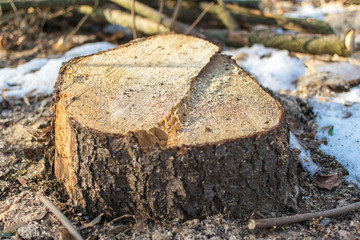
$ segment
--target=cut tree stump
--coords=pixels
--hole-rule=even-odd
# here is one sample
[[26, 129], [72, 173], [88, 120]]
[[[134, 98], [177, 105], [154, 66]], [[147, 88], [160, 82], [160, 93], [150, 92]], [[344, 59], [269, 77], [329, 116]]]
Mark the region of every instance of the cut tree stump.
[[184, 219], [220, 213], [245, 220], [253, 211], [282, 211], [287, 207], [296, 205], [298, 192], [295, 160], [289, 149], [289, 135], [284, 116], [285, 112], [282, 106], [268, 94], [228, 56], [221, 55], [217, 46], [199, 38], [174, 34], [167, 34], [134, 41], [112, 50], [70, 60], [62, 66], [54, 91], [54, 141], [55, 147], [54, 174], [64, 185], [71, 198], [76, 199], [92, 215], [103, 213], [109, 216], [119, 216], [125, 214], [135, 214], [147, 219]]

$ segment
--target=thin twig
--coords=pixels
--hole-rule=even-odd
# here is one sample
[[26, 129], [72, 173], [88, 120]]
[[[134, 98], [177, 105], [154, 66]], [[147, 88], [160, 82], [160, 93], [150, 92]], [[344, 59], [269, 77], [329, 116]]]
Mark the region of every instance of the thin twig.
[[[223, 1], [224, 0], [217, 0], [217, 1], [219, 5], [222, 9], [223, 12], [225, 16], [223, 17], [226, 19], [226, 23], [224, 22], [223, 22], [230, 31], [234, 31], [235, 29], [239, 29], [239, 27], [237, 23], [233, 18], [231, 14], [226, 7]], [[218, 15], [220, 17], [221, 21], [224, 21], [223, 18]]]
[[[80, 28], [88, 18], [88, 17], [94, 12], [90, 13], [86, 15], [81, 19], [77, 25], [70, 33], [66, 38], [70, 38], [77, 33]], [[97, 8], [99, 4], [99, 0], [95, 0], [94, 3], [93, 10], [94, 8], [93, 12]]]
[[158, 23], [161, 24], [162, 15], [164, 7], [164, 0], [159, 0], [159, 5], [158, 16], [159, 14], [158, 19]]
[[352, 211], [360, 209], [360, 202], [350, 204], [346, 206], [333, 209], [329, 210], [303, 214], [299, 214], [292, 216], [290, 216], [275, 218], [260, 219], [250, 220], [250, 224], [249, 222], [248, 227], [249, 229], [262, 228], [283, 225], [295, 223], [306, 221], [314, 218], [325, 217], [331, 217], [351, 212]]
[[14, 12], [16, 13], [17, 11], [17, 9], [13, 1], [11, 0], [9, 0], [10, 5]]
[[182, 0], [177, 0], [177, 1], [174, 12], [171, 19], [170, 30], [173, 30], [174, 25], [178, 15], [181, 5]]
[[83, 16], [81, 20], [80, 20], [76, 26], [67, 36], [63, 37], [61, 37], [55, 45], [55, 48], [59, 51], [64, 48], [66, 49], [67, 45], [66, 46], [68, 39], [69, 39], [73, 37], [78, 31], [80, 28], [92, 13], [93, 14], [94, 10], [95, 11], [99, 4], [99, 0], [94, 0], [94, 2], [93, 11]]
[[159, 29], [162, 21], [162, 15], [164, 7], [164, 0], [159, 0], [159, 4], [158, 15], [158, 20], [157, 22], [159, 25], [159, 28], [158, 26]]
[[[158, 10], [156, 10], [152, 8], [147, 5], [137, 1], [136, 4], [136, 10], [135, 8], [136, 13], [156, 22], [157, 21], [161, 18], [161, 24], [169, 28], [170, 28], [171, 24], [171, 19], [165, 15], [164, 14], [160, 15]], [[175, 21], [173, 25], [173, 28], [174, 26], [176, 32], [183, 33], [187, 30], [189, 26], [180, 22], [176, 21]], [[130, 10], [131, 6], [131, 1], [129, 0], [109, 0], [122, 7]], [[191, 35], [204, 38], [206, 36], [205, 35], [195, 29], [191, 32]]]
[[49, 201], [46, 197], [42, 196], [39, 197], [40, 201], [49, 208], [49, 209], [59, 220], [73, 237], [77, 240], [84, 240], [82, 236], [76, 230], [71, 223], [67, 217], [59, 210], [57, 208], [54, 204]]
[[132, 31], [133, 39], [136, 39], [137, 37], [136, 31], [135, 18], [135, 0], [132, 0], [131, 10], [132, 26]]
[[214, 4], [214, 2], [211, 2], [201, 13], [197, 18], [186, 31], [184, 34], [189, 34], [192, 30], [200, 21], [208, 11]]

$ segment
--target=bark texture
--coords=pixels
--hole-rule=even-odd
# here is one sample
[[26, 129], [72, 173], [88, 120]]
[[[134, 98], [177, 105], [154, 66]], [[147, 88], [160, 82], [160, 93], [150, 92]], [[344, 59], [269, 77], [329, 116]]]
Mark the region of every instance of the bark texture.
[[[288, 146], [289, 137], [284, 118], [285, 112], [281, 105], [263, 90], [257, 82], [250, 77], [228, 57], [216, 53], [219, 49], [209, 42], [189, 36], [171, 34], [138, 40], [114, 50], [71, 60], [63, 65], [54, 91], [54, 129], [55, 147], [54, 174], [64, 184], [71, 197], [80, 201], [81, 205], [92, 215], [103, 213], [109, 216], [117, 216], [132, 213], [147, 219], [181, 219], [203, 217], [221, 212], [228, 216], [245, 220], [255, 211], [282, 211], [287, 207], [296, 206], [297, 194], [296, 164]], [[139, 49], [143, 52], [144, 46], [150, 53], [138, 60]]]

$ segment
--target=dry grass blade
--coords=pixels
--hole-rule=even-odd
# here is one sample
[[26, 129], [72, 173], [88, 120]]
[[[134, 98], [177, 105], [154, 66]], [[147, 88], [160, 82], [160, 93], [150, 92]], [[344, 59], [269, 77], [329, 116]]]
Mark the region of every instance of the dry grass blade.
[[73, 226], [67, 217], [59, 210], [57, 208], [54, 204], [49, 201], [46, 197], [42, 196], [39, 197], [40, 201], [49, 208], [49, 209], [59, 220], [73, 237], [77, 240], [84, 240], [82, 236], [79, 233]]
[[171, 19], [170, 30], [172, 30], [174, 26], [176, 20], [179, 12], [180, 10], [182, 0], [177, 0], [177, 4], [176, 4], [174, 12]]
[[136, 31], [135, 18], [135, 0], [132, 0], [131, 10], [132, 26], [132, 31], [133, 39], [136, 39], [137, 37]]
[[214, 4], [214, 2], [211, 2], [201, 13], [197, 18], [186, 31], [184, 34], [189, 34], [192, 30], [200, 21], [205, 15], [208, 11]]
[[74, 29], [66, 36], [65, 37], [61, 37], [55, 45], [54, 48], [59, 52], [68, 50], [72, 46], [69, 46], [68, 40], [74, 36], [85, 22], [89, 17], [95, 10], [98, 6], [99, 4], [99, 0], [96, 0], [94, 1], [93, 12], [89, 13], [82, 17], [82, 18], [78, 23]]
[[159, 0], [159, 11], [158, 12], [159, 16], [157, 17], [159, 17], [158, 22], [160, 25], [161, 21], [162, 15], [164, 7], [164, 0]]
[[17, 9], [13, 1], [11, 0], [9, 0], [10, 5], [14, 12], [17, 12]]

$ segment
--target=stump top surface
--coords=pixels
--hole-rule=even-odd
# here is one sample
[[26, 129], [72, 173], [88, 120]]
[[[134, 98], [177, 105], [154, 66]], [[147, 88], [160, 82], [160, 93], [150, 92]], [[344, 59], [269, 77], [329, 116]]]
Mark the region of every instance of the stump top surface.
[[279, 103], [264, 91], [255, 80], [251, 79], [242, 69], [226, 56], [216, 54], [219, 50], [216, 45], [201, 39], [182, 35], [170, 34], [139, 40], [112, 50], [71, 60], [63, 68], [63, 72], [59, 79], [57, 104], [60, 104], [70, 117], [82, 125], [101, 132], [123, 135], [133, 132], [138, 139], [141, 146], [150, 146], [156, 143], [163, 147], [168, 146], [193, 145], [217, 142], [244, 137], [255, 133], [262, 132], [277, 126], [283, 118], [284, 111]]

